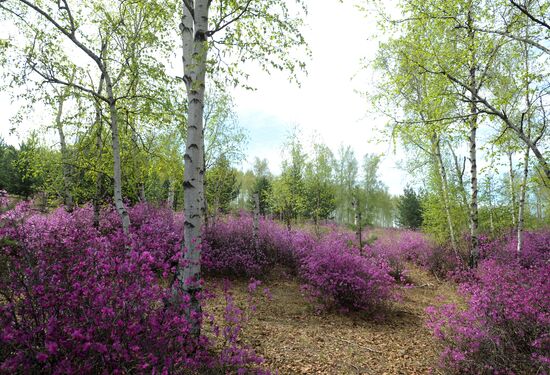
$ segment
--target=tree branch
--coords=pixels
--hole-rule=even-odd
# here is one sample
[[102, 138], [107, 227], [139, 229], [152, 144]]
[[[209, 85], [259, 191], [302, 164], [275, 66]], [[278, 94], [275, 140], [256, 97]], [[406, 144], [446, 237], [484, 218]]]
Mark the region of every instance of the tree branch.
[[222, 30], [229, 26], [244, 16], [244, 15], [248, 10], [252, 0], [248, 0], [244, 7], [239, 14], [232, 19], [224, 23], [223, 22], [223, 21], [231, 16], [236, 13], [237, 13], [237, 10], [232, 11], [221, 19], [213, 30], [208, 31], [206, 34], [209, 37]]
[[510, 0], [510, 3], [524, 14], [530, 19], [534, 22], [550, 30], [550, 24], [549, 24], [544, 21], [537, 18], [524, 6], [520, 4], [513, 0]]

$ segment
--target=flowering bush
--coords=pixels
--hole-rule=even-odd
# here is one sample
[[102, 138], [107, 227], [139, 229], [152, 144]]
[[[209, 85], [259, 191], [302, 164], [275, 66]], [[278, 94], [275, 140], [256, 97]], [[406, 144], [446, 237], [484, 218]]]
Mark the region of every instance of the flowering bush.
[[527, 231], [523, 232], [523, 244], [520, 254], [517, 253], [517, 237], [516, 233], [511, 234], [491, 240], [485, 237], [481, 237], [480, 246], [480, 257], [483, 259], [493, 259], [502, 264], [513, 261], [517, 258], [524, 267], [528, 267], [548, 261], [550, 258], [550, 230], [540, 230], [538, 231]]
[[251, 216], [246, 214], [242, 214], [237, 217], [228, 217], [211, 225], [205, 229], [203, 237], [203, 264], [207, 272], [218, 274], [249, 277], [263, 275], [276, 263], [289, 267], [292, 271], [296, 271], [299, 266], [301, 254], [311, 248], [314, 241], [312, 236], [302, 231], [290, 231], [271, 220], [260, 219], [258, 242], [256, 246], [253, 230], [253, 220]]
[[[36, 373], [40, 372], [65, 373], [124, 373], [128, 372], [145, 373], [175, 372], [184, 369], [198, 370], [207, 367], [241, 367], [259, 362], [249, 350], [240, 348], [234, 334], [226, 339], [228, 344], [218, 356], [212, 354], [212, 343], [204, 336], [194, 337], [185, 313], [188, 305], [187, 296], [180, 295], [176, 299], [182, 303], [172, 303], [174, 295], [165, 277], [173, 273], [180, 241], [177, 234], [182, 225], [169, 212], [140, 205], [129, 210], [133, 223], [130, 238], [124, 237], [112, 209], [103, 213], [99, 230], [93, 227], [93, 213], [90, 207], [78, 208], [71, 215], [60, 208], [47, 216], [31, 212], [30, 203], [24, 203], [0, 216], [0, 372]], [[236, 323], [234, 318], [222, 326]]]
[[302, 265], [300, 271], [300, 275], [303, 279], [309, 292], [320, 299], [325, 306], [333, 306], [346, 309], [370, 310], [390, 298], [394, 284], [392, 279], [389, 275], [389, 267], [383, 260], [361, 256], [358, 249], [350, 248], [346, 237], [335, 232], [328, 235], [316, 244], [311, 251], [303, 256]]
[[446, 346], [441, 358], [443, 366], [454, 373], [548, 373], [550, 369], [550, 281], [550, 264], [546, 262], [530, 268], [523, 267], [520, 260], [515, 260], [506, 264], [501, 264], [495, 260], [489, 259], [481, 262], [471, 281], [462, 284], [461, 290], [468, 300], [466, 310], [461, 310], [451, 304], [438, 309], [432, 307], [428, 309], [430, 326], [436, 335]]
[[254, 238], [252, 218], [247, 215], [238, 217], [229, 217], [224, 221], [219, 221], [207, 227], [204, 232], [203, 237], [202, 261], [206, 270], [211, 273], [238, 276], [255, 276], [263, 274], [274, 262], [274, 257], [267, 245], [263, 235], [256, 244], [256, 239]]
[[390, 274], [398, 281], [405, 281], [406, 272], [405, 267], [405, 262], [409, 261], [423, 266], [427, 265], [430, 258], [433, 252], [433, 247], [422, 233], [408, 230], [386, 230], [383, 235], [376, 239], [371, 245], [366, 247], [370, 253], [387, 260], [390, 266]]

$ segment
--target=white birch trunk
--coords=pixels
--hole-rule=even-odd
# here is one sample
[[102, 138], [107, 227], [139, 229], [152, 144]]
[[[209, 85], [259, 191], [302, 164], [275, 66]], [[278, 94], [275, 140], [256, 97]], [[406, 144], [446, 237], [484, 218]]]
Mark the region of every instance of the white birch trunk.
[[494, 236], [495, 229], [494, 225], [493, 208], [493, 204], [492, 191], [490, 183], [490, 180], [488, 184], [488, 185], [489, 213], [490, 227], [491, 235]]
[[170, 179], [169, 181], [169, 185], [167, 201], [167, 207], [171, 209], [174, 209], [175, 197], [175, 185], [174, 181]]
[[470, 48], [471, 56], [469, 74], [469, 83], [475, 92], [471, 92], [470, 111], [470, 137], [469, 135], [471, 186], [470, 215], [470, 255], [469, 264], [470, 268], [476, 267], [478, 262], [479, 254], [478, 227], [478, 190], [477, 167], [477, 151], [476, 138], [478, 123], [478, 111], [476, 101], [478, 88], [477, 75], [477, 63], [475, 42], [474, 19], [472, 13], [472, 7], [468, 12], [468, 34], [470, 41]]
[[[517, 256], [521, 253], [523, 245], [523, 236], [525, 204], [525, 200], [527, 188], [529, 168], [529, 158], [530, 148], [526, 147], [523, 166], [524, 167], [520, 191], [518, 214], [517, 239]], [[530, 138], [531, 134], [531, 121], [530, 112], [531, 100], [529, 91], [530, 87], [529, 78], [529, 47], [524, 43], [525, 63], [525, 70], [526, 74], [525, 85], [526, 93], [525, 97], [526, 101], [526, 117], [528, 137]], [[526, 37], [528, 37], [528, 28], [525, 29]]]
[[253, 232], [255, 247], [256, 254], [259, 255], [260, 250], [259, 235], [259, 224], [260, 210], [259, 193], [254, 193], [254, 206], [253, 227]]
[[[201, 289], [201, 266], [200, 262], [201, 254], [201, 234], [204, 218], [204, 143], [203, 127], [205, 84], [207, 53], [208, 49], [207, 38], [209, 0], [198, 0], [194, 1], [184, 1], [182, 21], [180, 27], [182, 35], [183, 51], [184, 80], [186, 85], [188, 103], [187, 134], [186, 148], [184, 158], [184, 241], [183, 245], [184, 259], [184, 264], [179, 266], [176, 272], [177, 288], [181, 288], [184, 294], [190, 297], [190, 304], [186, 312], [187, 317], [192, 325], [192, 333], [197, 337], [200, 333], [200, 322], [201, 306], [197, 296]], [[193, 16], [186, 6], [193, 6]], [[176, 297], [179, 290], [174, 289]]]
[[62, 118], [64, 102], [66, 98], [67, 92], [59, 96], [58, 108], [56, 116], [56, 126], [58, 133], [60, 142], [61, 158], [62, 163], [63, 185], [63, 194], [65, 210], [72, 213], [74, 204], [72, 195], [71, 190], [71, 169], [68, 163], [68, 153], [64, 131], [63, 127]]
[[114, 97], [112, 83], [106, 68], [103, 72], [104, 76], [110, 116], [110, 123], [112, 139], [113, 161], [114, 202], [116, 209], [121, 219], [123, 228], [124, 234], [129, 235], [130, 219], [123, 200], [122, 193], [122, 181], [121, 160], [121, 156], [118, 123], [118, 111], [116, 107], [116, 103]]
[[[470, 214], [470, 230], [471, 240], [470, 247], [471, 245], [470, 256], [470, 267], [474, 268], [477, 264], [479, 256], [478, 225], [478, 192], [477, 169], [476, 141], [477, 123], [477, 115], [473, 115], [470, 131], [470, 151], [471, 173], [471, 191]], [[473, 111], [476, 111], [474, 107]]]
[[446, 172], [441, 153], [440, 142], [435, 135], [432, 139], [432, 143], [435, 151], [436, 163], [439, 173], [443, 196], [444, 210], [445, 210], [451, 243], [452, 248], [457, 258], [459, 257], [458, 250], [450, 208], [449, 190], [448, 188], [447, 177]]
[[524, 220], [525, 204], [525, 200], [527, 188], [527, 184], [529, 169], [529, 157], [530, 149], [531, 148], [527, 147], [525, 152], [524, 159], [524, 167], [521, 186], [520, 191], [520, 196], [518, 214], [517, 237], [517, 252], [518, 256], [521, 253], [523, 245], [523, 236]]
[[515, 185], [515, 177], [513, 167], [512, 152], [508, 152], [509, 170], [509, 182], [510, 186], [511, 202], [512, 206], [511, 210], [512, 224], [513, 227], [516, 227], [516, 217], [515, 213], [516, 207], [516, 197], [514, 183]]

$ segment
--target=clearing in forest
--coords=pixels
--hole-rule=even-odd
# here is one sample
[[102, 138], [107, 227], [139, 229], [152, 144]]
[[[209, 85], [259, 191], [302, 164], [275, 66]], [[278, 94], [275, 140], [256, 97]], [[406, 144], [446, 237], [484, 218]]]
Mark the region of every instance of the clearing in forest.
[[[254, 348], [265, 360], [266, 367], [281, 374], [426, 374], [436, 367], [441, 348], [425, 324], [426, 315], [424, 311], [426, 307], [452, 301], [458, 301], [456, 287], [450, 283], [436, 279], [425, 271], [410, 265], [409, 286], [400, 287], [402, 300], [391, 304], [378, 320], [360, 313], [317, 312], [301, 291], [299, 281], [290, 276], [270, 277], [261, 285], [270, 289], [272, 297], [270, 302], [261, 302], [249, 323], [244, 328], [242, 337], [245, 344]], [[233, 281], [232, 292], [236, 301], [244, 304], [247, 298], [247, 281]], [[223, 300], [212, 301], [210, 306], [217, 314], [224, 310]], [[280, 276], [284, 272], [274, 272]]]

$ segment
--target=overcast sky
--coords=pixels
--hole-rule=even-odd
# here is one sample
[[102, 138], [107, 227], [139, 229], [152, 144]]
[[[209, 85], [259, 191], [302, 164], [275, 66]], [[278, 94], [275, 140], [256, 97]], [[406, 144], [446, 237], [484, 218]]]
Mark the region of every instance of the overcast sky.
[[[376, 52], [379, 41], [375, 38], [376, 28], [375, 20], [358, 10], [350, 0], [341, 3], [337, 0], [309, 0], [304, 35], [309, 44], [312, 54], [307, 66], [308, 76], [300, 75], [301, 87], [289, 82], [286, 75], [279, 72], [269, 75], [254, 67], [251, 68], [251, 84], [257, 87], [256, 91], [237, 89], [233, 91], [237, 115], [242, 126], [248, 130], [250, 138], [246, 160], [241, 167], [246, 170], [255, 157], [266, 158], [272, 172], [279, 173], [282, 157], [282, 144], [293, 127], [300, 128], [304, 145], [310, 144], [314, 133], [336, 153], [340, 145], [351, 145], [359, 162], [366, 153], [385, 154], [380, 170], [382, 179], [393, 194], [400, 194], [406, 182], [406, 174], [397, 167], [399, 156], [393, 154], [389, 141], [376, 145], [377, 131], [383, 126], [384, 120], [369, 112], [369, 103], [358, 93], [368, 90], [373, 73], [362, 69], [362, 59], [371, 59]], [[8, 143], [15, 144], [29, 133], [25, 130], [33, 126], [31, 121], [16, 134], [9, 136], [10, 119], [16, 112], [16, 107], [11, 105], [7, 93], [0, 93], [0, 134]], [[50, 114], [37, 113], [35, 120]]]

